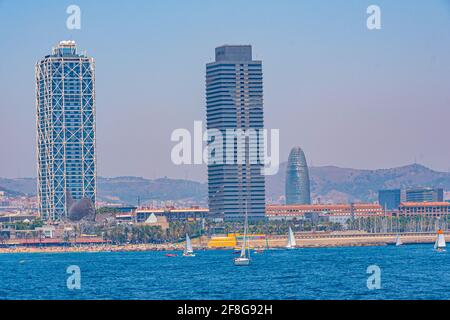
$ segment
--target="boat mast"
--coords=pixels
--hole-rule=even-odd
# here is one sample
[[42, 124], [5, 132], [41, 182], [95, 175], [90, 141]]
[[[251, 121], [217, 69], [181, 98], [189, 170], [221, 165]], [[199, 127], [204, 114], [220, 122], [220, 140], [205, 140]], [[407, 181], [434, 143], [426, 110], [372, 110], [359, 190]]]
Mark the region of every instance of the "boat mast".
[[250, 258], [250, 249], [248, 243], [247, 235], [248, 229], [248, 203], [247, 199], [245, 203], [246, 207], [245, 214], [244, 233], [244, 248], [247, 247], [246, 249], [248, 253], [248, 258]]

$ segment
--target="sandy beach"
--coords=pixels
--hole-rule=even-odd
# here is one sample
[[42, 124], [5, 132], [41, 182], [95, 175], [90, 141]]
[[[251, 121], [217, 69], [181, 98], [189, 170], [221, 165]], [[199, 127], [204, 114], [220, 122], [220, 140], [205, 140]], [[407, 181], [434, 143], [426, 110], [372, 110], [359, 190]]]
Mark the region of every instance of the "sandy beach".
[[0, 248], [0, 254], [3, 253], [54, 253], [77, 252], [122, 252], [145, 251], [159, 251], [182, 250], [182, 246], [172, 245], [165, 245], [143, 244], [128, 244], [124, 245], [96, 245], [74, 246], [43, 247], [25, 246], [19, 246], [3, 248]]

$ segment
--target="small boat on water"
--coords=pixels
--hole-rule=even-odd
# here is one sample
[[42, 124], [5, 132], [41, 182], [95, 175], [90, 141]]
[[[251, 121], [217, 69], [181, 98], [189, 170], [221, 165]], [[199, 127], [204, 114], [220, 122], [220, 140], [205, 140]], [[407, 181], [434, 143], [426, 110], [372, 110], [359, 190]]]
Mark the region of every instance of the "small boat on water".
[[291, 227], [289, 227], [288, 240], [288, 242], [286, 246], [287, 249], [295, 249], [296, 247], [296, 242], [294, 234]]
[[179, 255], [172, 253], [168, 253], [164, 256], [169, 257], [176, 257]]
[[184, 251], [183, 252], [183, 256], [188, 257], [195, 257], [195, 255], [192, 246], [190, 238], [189, 237], [187, 233], [186, 235], [186, 246]]
[[400, 234], [397, 234], [396, 242], [395, 245], [397, 246], [401, 246], [403, 243], [400, 237]]
[[244, 245], [240, 256], [234, 259], [234, 265], [239, 266], [248, 266], [250, 263], [250, 255], [248, 250], [248, 254], [244, 253], [246, 252]]
[[437, 237], [434, 245], [434, 249], [439, 252], [441, 252], [445, 251], [446, 245], [444, 233], [440, 228], [437, 233]]
[[[245, 213], [244, 232], [243, 241], [241, 250], [240, 255], [240, 256], [234, 259], [234, 265], [239, 266], [248, 266], [250, 263], [250, 250], [247, 244], [247, 235], [248, 223], [247, 212], [247, 208], [246, 209]], [[246, 208], [247, 206], [247, 204], [246, 203]]]

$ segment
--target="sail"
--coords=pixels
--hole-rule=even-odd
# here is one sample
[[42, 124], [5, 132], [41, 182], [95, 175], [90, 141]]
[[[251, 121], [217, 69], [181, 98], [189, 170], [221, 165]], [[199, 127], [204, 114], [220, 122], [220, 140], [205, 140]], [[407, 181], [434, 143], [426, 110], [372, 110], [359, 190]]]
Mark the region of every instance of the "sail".
[[399, 246], [403, 244], [401, 240], [400, 235], [397, 235], [396, 242], [396, 246]]
[[294, 234], [291, 228], [292, 227], [289, 227], [289, 231], [288, 240], [287, 248], [291, 248], [296, 246], [296, 242]]
[[186, 248], [185, 252], [188, 253], [193, 253], [193, 250], [190, 238], [189, 237], [187, 233], [186, 236]]
[[247, 242], [247, 230], [248, 226], [247, 209], [247, 204], [246, 207], [245, 217], [244, 228], [244, 232], [243, 243], [242, 245], [240, 257], [243, 258], [247, 257], [246, 256]]
[[244, 236], [241, 250], [240, 257], [243, 258], [246, 256], [246, 239], [244, 234]]
[[444, 235], [443, 233], [439, 233], [438, 235], [437, 244], [437, 248], [444, 248], [446, 247], [446, 243], [445, 240]]

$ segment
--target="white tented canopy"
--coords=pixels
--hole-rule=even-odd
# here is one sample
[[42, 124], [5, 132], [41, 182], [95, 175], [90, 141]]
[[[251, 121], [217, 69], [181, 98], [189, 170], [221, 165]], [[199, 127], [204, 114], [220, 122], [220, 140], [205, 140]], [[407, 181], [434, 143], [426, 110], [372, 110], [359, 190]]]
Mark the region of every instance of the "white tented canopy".
[[158, 223], [157, 222], [157, 218], [153, 212], [146, 220], [145, 223], [150, 224]]

